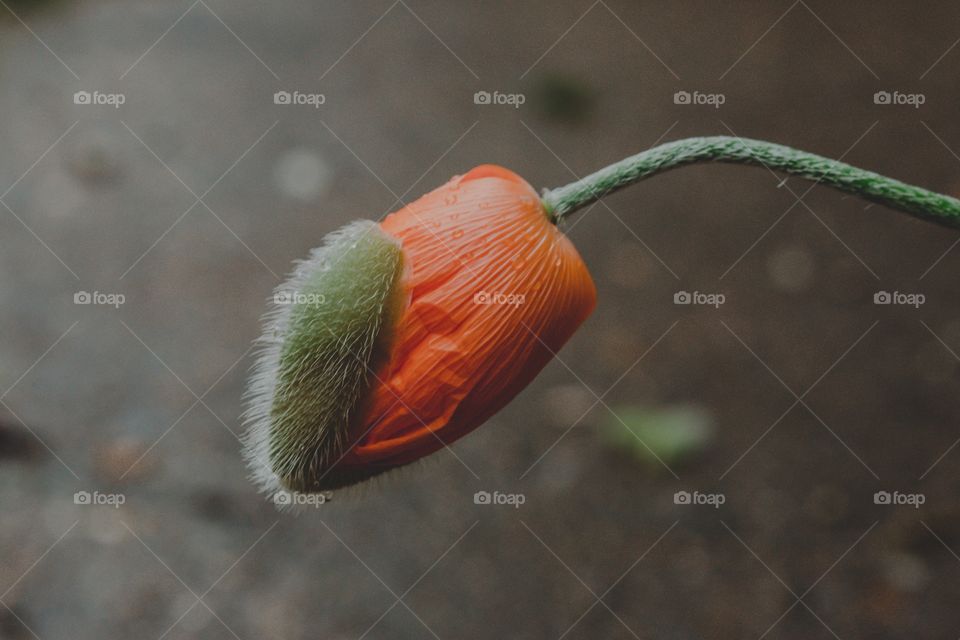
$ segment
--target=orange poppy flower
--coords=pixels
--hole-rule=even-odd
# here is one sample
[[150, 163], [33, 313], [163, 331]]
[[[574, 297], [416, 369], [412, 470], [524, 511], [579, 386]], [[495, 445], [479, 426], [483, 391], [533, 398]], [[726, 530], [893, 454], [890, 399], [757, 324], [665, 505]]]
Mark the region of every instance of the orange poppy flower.
[[578, 252], [553, 224], [592, 201], [658, 173], [697, 162], [725, 162], [760, 165], [820, 182], [950, 227], [960, 227], [960, 201], [817, 155], [763, 141], [716, 135], [674, 141], [643, 151], [539, 197], [525, 181], [506, 169], [490, 165], [475, 168], [386, 218], [381, 224], [357, 221], [328, 236], [277, 292], [250, 387], [246, 455], [264, 488], [311, 492], [346, 486], [424, 457], [475, 429], [517, 395], [538, 373], [592, 311], [597, 293]]
[[576, 249], [548, 218], [540, 197], [526, 181], [502, 167], [484, 165], [452, 180], [384, 219], [379, 225], [355, 223], [340, 231], [298, 268], [278, 296], [286, 296], [269, 323], [252, 391], [248, 452], [257, 478], [270, 490], [319, 491], [346, 486], [422, 458], [472, 431], [507, 404], [536, 376], [588, 316], [597, 302], [594, 284]]

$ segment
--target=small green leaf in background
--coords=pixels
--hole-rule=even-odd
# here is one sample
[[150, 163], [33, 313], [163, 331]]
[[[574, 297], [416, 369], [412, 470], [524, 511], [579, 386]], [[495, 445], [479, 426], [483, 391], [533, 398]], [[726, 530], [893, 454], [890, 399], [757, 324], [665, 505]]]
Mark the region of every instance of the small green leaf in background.
[[612, 446], [629, 453], [644, 463], [652, 463], [659, 466], [658, 458], [668, 464], [684, 462], [705, 450], [712, 439], [714, 431], [713, 417], [706, 409], [691, 405], [674, 405], [654, 408], [632, 405], [624, 405], [612, 408], [619, 418], [609, 414], [602, 426], [602, 438]]
[[589, 118], [595, 99], [595, 93], [587, 83], [574, 76], [551, 74], [539, 80], [535, 90], [535, 103], [538, 107], [541, 115], [548, 119], [574, 125], [583, 123]]

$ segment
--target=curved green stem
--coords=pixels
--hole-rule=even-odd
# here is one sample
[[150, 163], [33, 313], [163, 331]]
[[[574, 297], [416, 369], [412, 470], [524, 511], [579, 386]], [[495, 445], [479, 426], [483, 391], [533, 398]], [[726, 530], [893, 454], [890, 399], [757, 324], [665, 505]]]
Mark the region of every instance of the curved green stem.
[[960, 200], [940, 194], [815, 154], [764, 141], [727, 136], [689, 138], [671, 142], [649, 149], [611, 165], [566, 186], [543, 192], [543, 203], [555, 224], [572, 212], [608, 194], [661, 172], [696, 162], [716, 162], [757, 165], [816, 181], [943, 225], [960, 229]]

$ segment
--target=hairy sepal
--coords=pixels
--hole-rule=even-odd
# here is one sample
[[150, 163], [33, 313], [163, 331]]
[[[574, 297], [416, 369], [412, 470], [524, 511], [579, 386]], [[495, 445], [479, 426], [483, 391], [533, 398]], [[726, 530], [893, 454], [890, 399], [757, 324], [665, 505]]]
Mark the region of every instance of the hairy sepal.
[[388, 356], [394, 324], [405, 302], [400, 283], [405, 261], [399, 242], [373, 222], [358, 220], [327, 236], [322, 246], [313, 250], [308, 258], [298, 263], [288, 280], [276, 289], [272, 309], [265, 318], [265, 329], [248, 394], [246, 453], [255, 480], [265, 492], [289, 491], [314, 493], [337, 487], [335, 478], [330, 478], [330, 470], [349, 445], [350, 425], [375, 379], [375, 371]]

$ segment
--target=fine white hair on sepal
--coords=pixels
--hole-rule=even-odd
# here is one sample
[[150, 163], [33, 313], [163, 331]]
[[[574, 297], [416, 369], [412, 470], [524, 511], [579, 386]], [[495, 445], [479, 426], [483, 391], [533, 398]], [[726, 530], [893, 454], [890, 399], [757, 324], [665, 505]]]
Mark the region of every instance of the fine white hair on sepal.
[[308, 258], [297, 262], [287, 280], [275, 289], [270, 310], [264, 315], [264, 332], [257, 342], [257, 352], [245, 398], [246, 410], [243, 417], [246, 428], [244, 451], [253, 481], [281, 508], [295, 507], [298, 493], [319, 494], [341, 483], [329, 470], [350, 444], [348, 430], [356, 407], [369, 387], [372, 373], [387, 351], [388, 336], [401, 304], [400, 277], [403, 271], [403, 255], [399, 242], [371, 221], [355, 221], [326, 236], [322, 245], [312, 250]]

